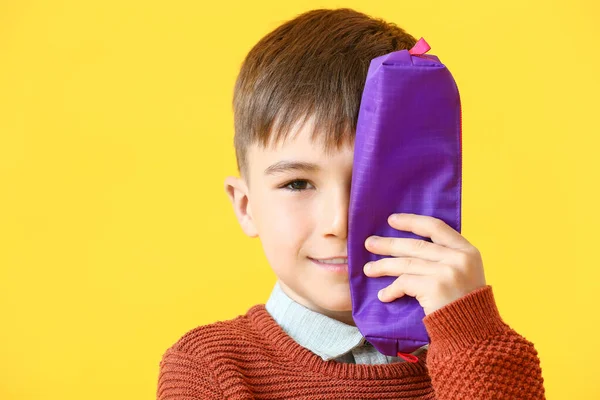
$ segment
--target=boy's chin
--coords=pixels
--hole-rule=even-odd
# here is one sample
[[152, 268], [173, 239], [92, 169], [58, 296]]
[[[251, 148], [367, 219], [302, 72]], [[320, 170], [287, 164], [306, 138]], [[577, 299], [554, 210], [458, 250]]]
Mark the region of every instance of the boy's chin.
[[330, 294], [330, 295], [320, 299], [319, 304], [321, 307], [331, 311], [338, 312], [352, 312], [352, 305], [350, 296], [341, 295], [337, 295]]
[[327, 309], [334, 311], [342, 312], [346, 311], [350, 312], [352, 310], [351, 295], [349, 283], [343, 283], [345, 284], [332, 285], [330, 289], [326, 294], [326, 297], [324, 297], [324, 302], [328, 305]]

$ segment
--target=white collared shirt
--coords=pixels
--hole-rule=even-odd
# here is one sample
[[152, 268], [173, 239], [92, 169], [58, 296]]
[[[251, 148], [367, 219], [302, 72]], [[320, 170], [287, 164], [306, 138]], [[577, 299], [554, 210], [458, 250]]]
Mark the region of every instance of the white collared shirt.
[[[365, 364], [385, 364], [397, 362], [406, 362], [401, 357], [385, 355], [381, 353], [367, 341], [356, 326], [352, 326], [307, 308], [290, 298], [281, 288], [277, 280], [265, 306], [266, 310], [281, 327], [289, 335], [298, 343], [321, 357], [324, 361], [333, 360], [346, 363]], [[418, 355], [430, 345], [424, 345], [411, 354]]]

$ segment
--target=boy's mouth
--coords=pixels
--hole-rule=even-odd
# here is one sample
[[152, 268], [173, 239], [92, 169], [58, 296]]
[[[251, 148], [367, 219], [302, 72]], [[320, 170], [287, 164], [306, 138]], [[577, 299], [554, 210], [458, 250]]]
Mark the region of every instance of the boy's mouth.
[[339, 257], [324, 259], [314, 259], [309, 257], [310, 260], [315, 264], [320, 267], [333, 272], [348, 272], [348, 264], [347, 257]]

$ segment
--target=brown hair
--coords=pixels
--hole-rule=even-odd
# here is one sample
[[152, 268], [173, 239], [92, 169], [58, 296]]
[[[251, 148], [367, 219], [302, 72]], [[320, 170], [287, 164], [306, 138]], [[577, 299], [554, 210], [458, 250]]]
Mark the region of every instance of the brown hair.
[[239, 172], [247, 179], [247, 148], [256, 142], [262, 147], [284, 140], [297, 122], [302, 126], [310, 117], [315, 118], [310, 140], [317, 138], [317, 131], [321, 133], [326, 153], [347, 143], [353, 143], [361, 98], [368, 69], [371, 59], [397, 50], [410, 49], [416, 42], [415, 38], [396, 25], [348, 8], [334, 9], [319, 9], [308, 11], [281, 25], [261, 39], [250, 51], [243, 62], [234, 88], [233, 105], [235, 133], [234, 144]]

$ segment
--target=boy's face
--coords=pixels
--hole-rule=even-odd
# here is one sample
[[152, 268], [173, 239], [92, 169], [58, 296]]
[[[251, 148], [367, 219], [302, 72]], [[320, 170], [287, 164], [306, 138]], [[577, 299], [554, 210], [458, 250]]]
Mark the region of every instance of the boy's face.
[[[224, 184], [244, 233], [251, 237], [259, 237], [269, 263], [279, 279], [282, 289], [290, 297], [306, 307], [344, 322], [353, 325], [347, 261], [348, 210], [353, 157], [353, 144], [329, 155], [325, 153], [320, 142], [311, 143], [308, 131], [311, 122], [307, 122], [306, 126], [296, 135], [272, 148], [263, 149], [255, 145], [248, 149], [248, 171], [250, 187], [240, 178], [228, 177]], [[303, 163], [313, 166], [297, 169], [286, 168], [273, 170], [269, 174], [269, 168], [280, 162]], [[345, 257], [345, 264], [329, 267], [314, 260]]]

